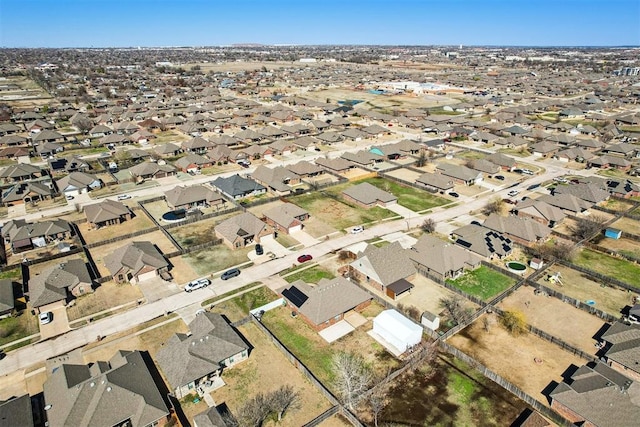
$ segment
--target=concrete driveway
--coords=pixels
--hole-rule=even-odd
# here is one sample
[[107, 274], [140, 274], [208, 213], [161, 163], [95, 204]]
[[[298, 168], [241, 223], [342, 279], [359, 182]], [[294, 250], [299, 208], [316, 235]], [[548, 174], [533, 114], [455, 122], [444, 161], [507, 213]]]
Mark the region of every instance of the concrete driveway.
[[402, 247], [406, 249], [412, 247], [417, 241], [417, 239], [402, 232], [395, 232], [385, 235], [381, 236], [382, 239], [388, 242], [399, 242]]
[[342, 337], [350, 333], [356, 329], [349, 323], [345, 320], [341, 320], [338, 322], [320, 331], [319, 334], [323, 339], [329, 343], [333, 342]]
[[69, 322], [67, 314], [66, 307], [58, 307], [50, 311], [53, 313], [53, 320], [49, 323], [45, 325], [40, 324], [40, 332], [41, 340], [45, 340], [51, 338], [64, 334], [70, 330]]
[[282, 257], [287, 255], [292, 252], [286, 248], [274, 239], [272, 234], [267, 236], [261, 237], [260, 242], [264, 248], [264, 252], [266, 255], [269, 251], [273, 253], [278, 257]]
[[151, 302], [160, 300], [181, 292], [182, 290], [175, 282], [168, 282], [159, 277], [155, 277], [153, 278], [142, 281], [135, 286], [139, 286], [139, 287], [148, 303]]
[[398, 204], [399, 203], [397, 203], [389, 205], [385, 208], [403, 217], [404, 218], [409, 218], [418, 216], [419, 215], [415, 212]]
[[308, 233], [302, 230], [291, 233], [290, 235], [306, 247], [309, 247], [315, 245], [320, 242], [319, 241], [319, 240], [315, 238]]

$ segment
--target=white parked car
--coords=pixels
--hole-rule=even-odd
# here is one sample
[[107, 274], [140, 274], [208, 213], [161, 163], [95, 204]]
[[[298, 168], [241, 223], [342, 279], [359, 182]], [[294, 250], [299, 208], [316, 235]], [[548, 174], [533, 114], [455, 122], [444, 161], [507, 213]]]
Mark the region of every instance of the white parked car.
[[532, 171], [528, 169], [522, 169], [522, 174], [530, 175], [534, 175], [535, 173]]
[[124, 200], [131, 199], [131, 196], [127, 194], [122, 194], [117, 196], [117, 200]]
[[509, 197], [514, 197], [518, 195], [519, 193], [519, 191], [517, 190], [512, 190], [507, 193]]
[[210, 283], [209, 279], [205, 278], [201, 278], [190, 282], [186, 284], [184, 288], [186, 292], [190, 292], [194, 290], [207, 287]]
[[360, 233], [364, 231], [364, 227], [362, 226], [356, 226], [351, 229], [351, 234], [356, 234]]
[[39, 314], [39, 319], [41, 324], [44, 325], [49, 323], [53, 320], [53, 316], [52, 312], [43, 312]]

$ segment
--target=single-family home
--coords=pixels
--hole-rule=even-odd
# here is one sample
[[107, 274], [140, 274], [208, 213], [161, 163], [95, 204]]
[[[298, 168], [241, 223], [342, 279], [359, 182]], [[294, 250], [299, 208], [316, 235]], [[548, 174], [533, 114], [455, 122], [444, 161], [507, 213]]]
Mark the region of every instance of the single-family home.
[[29, 300], [32, 307], [40, 312], [45, 312], [60, 306], [64, 306], [71, 300], [82, 295], [93, 292], [91, 276], [83, 259], [70, 259], [46, 269], [39, 274], [31, 277], [28, 282], [29, 290]]
[[190, 153], [180, 158], [174, 162], [175, 166], [183, 172], [194, 174], [199, 173], [201, 169], [211, 166], [213, 161], [207, 157], [197, 154]]
[[165, 399], [158, 388], [152, 373], [155, 368], [150, 368], [141, 352], [120, 350], [108, 362], [100, 361], [87, 365], [64, 363], [52, 370], [44, 384], [44, 402], [47, 409], [47, 422], [50, 427], [61, 427], [72, 426], [83, 427], [106, 426], [129, 426], [134, 427], [161, 426], [168, 422], [170, 414]]
[[251, 175], [254, 180], [267, 188], [272, 192], [278, 195], [284, 195], [289, 194], [294, 186], [301, 182], [300, 176], [299, 176], [290, 170], [282, 166], [277, 166], [274, 168], [270, 168], [260, 164]]
[[320, 331], [344, 319], [345, 314], [352, 311], [359, 312], [371, 304], [372, 296], [357, 285], [341, 277], [330, 279], [322, 278], [318, 283], [312, 286], [301, 280], [296, 281], [279, 291], [293, 312], [298, 313], [315, 331]]
[[566, 215], [560, 208], [551, 205], [541, 200], [529, 198], [517, 204], [512, 210], [517, 216], [530, 218], [548, 227], [552, 228], [563, 221]]
[[61, 193], [67, 196], [75, 196], [86, 193], [93, 190], [102, 188], [103, 184], [102, 180], [95, 175], [82, 172], [71, 172], [70, 174], [56, 181], [56, 185]]
[[260, 243], [260, 238], [266, 235], [270, 234], [270, 230], [265, 223], [249, 212], [245, 212], [226, 219], [214, 227], [216, 237], [222, 239], [225, 244], [232, 249], [242, 248], [253, 243]]
[[531, 152], [536, 156], [543, 157], [551, 157], [555, 155], [559, 149], [558, 145], [549, 141], [542, 141], [536, 144], [535, 144], [530, 147]]
[[325, 169], [316, 164], [306, 161], [301, 161], [294, 164], [286, 166], [287, 169], [292, 172], [298, 176], [302, 179], [305, 178], [316, 177], [325, 173]]
[[577, 183], [579, 184], [567, 185], [558, 185], [552, 190], [552, 194], [569, 194], [591, 203], [592, 204], [598, 204], [606, 200], [610, 197], [610, 193], [596, 184], [590, 183]]
[[309, 218], [309, 213], [304, 209], [292, 203], [284, 203], [268, 210], [264, 212], [264, 221], [274, 229], [274, 231], [283, 232], [287, 234], [301, 230], [304, 226], [303, 222]]
[[224, 205], [225, 201], [220, 195], [211, 189], [201, 185], [194, 185], [192, 186], [177, 186], [169, 190], [164, 193], [167, 204], [171, 209], [183, 209], [187, 210], [197, 206], [207, 207]]
[[367, 182], [365, 182], [346, 188], [348, 189], [343, 190], [342, 195], [347, 201], [365, 208], [371, 208], [375, 206], [387, 207], [388, 206], [397, 203], [397, 197], [392, 194], [377, 187]]
[[0, 179], [4, 183], [16, 182], [34, 179], [47, 175], [45, 171], [38, 167], [30, 164], [22, 163], [17, 163], [19, 164], [12, 165], [0, 170]]
[[108, 199], [102, 200], [102, 202], [85, 206], [84, 211], [87, 221], [91, 228], [96, 229], [112, 225], [116, 225], [132, 219], [133, 215], [131, 211], [127, 206], [120, 202]]
[[444, 192], [453, 189], [454, 185], [453, 179], [444, 175], [440, 174], [428, 173], [428, 172], [421, 175], [416, 179], [416, 183], [424, 186], [427, 191], [434, 192]]
[[615, 322], [602, 334], [601, 339], [606, 343], [604, 357], [608, 365], [615, 370], [631, 378], [636, 381], [640, 381], [640, 367], [636, 362], [640, 361], [640, 325], [636, 324], [632, 324], [628, 325], [620, 322]]
[[165, 342], [155, 356], [158, 367], [168, 383], [176, 398], [181, 399], [190, 394], [195, 393], [201, 396], [212, 389], [223, 384], [220, 380], [223, 370], [230, 368], [247, 359], [249, 355], [249, 346], [238, 332], [218, 313], [205, 312], [197, 314], [188, 326], [189, 334], [179, 333], [174, 335]]
[[127, 170], [128, 172], [137, 183], [148, 179], [157, 179], [176, 175], [176, 169], [172, 166], [168, 164], [159, 164], [162, 162], [143, 162], [133, 166]]
[[116, 283], [120, 283], [129, 282], [133, 284], [159, 276], [167, 278], [169, 264], [154, 244], [148, 241], [135, 241], [119, 248], [104, 258], [105, 265]]
[[210, 183], [221, 193], [230, 198], [235, 200], [251, 196], [255, 196], [266, 193], [267, 189], [265, 187], [254, 180], [242, 177], [238, 174], [228, 177], [219, 177]]
[[72, 229], [69, 222], [59, 219], [33, 223], [28, 223], [24, 220], [10, 220], [4, 223], [1, 229], [1, 233], [6, 243], [11, 245], [12, 253], [17, 253], [37, 247], [43, 247], [50, 243], [72, 238]]
[[517, 163], [515, 159], [502, 153], [496, 152], [485, 157], [485, 161], [486, 160], [494, 164], [499, 166], [502, 170], [507, 171], [512, 171], [516, 167]]
[[340, 157], [332, 159], [322, 157], [315, 160], [315, 163], [320, 166], [327, 170], [336, 173], [343, 174], [358, 166], [354, 163], [346, 159]]
[[35, 204], [40, 201], [50, 199], [54, 196], [55, 193], [51, 186], [44, 183], [29, 181], [27, 182], [19, 182], [4, 189], [1, 194], [1, 202], [3, 206], [13, 206], [21, 204]]
[[454, 230], [451, 234], [452, 238], [455, 239], [455, 243], [463, 248], [489, 259], [501, 259], [511, 254], [513, 246], [512, 241], [501, 233], [476, 224], [470, 224]]
[[481, 264], [481, 258], [475, 254], [468, 251], [461, 247], [431, 235], [425, 234], [407, 251], [409, 257], [415, 265], [417, 272], [428, 277], [441, 281], [448, 279], [453, 279], [461, 275], [464, 271], [478, 268]]
[[505, 217], [495, 213], [488, 216], [483, 225], [484, 227], [502, 234], [511, 240], [527, 246], [544, 241], [548, 238], [551, 233], [551, 229], [547, 226], [540, 223], [531, 218], [527, 217], [510, 215]]
[[558, 193], [551, 195], [545, 195], [540, 197], [536, 200], [550, 205], [556, 207], [569, 214], [575, 215], [583, 212], [592, 207], [595, 203], [588, 202], [571, 194], [565, 194]]
[[9, 317], [14, 313], [16, 296], [14, 293], [14, 287], [12, 279], [0, 279], [0, 319], [4, 318]]
[[454, 183], [469, 185], [473, 185], [482, 181], [484, 176], [482, 172], [469, 168], [465, 166], [446, 163], [441, 163], [436, 166], [436, 172], [453, 179]]

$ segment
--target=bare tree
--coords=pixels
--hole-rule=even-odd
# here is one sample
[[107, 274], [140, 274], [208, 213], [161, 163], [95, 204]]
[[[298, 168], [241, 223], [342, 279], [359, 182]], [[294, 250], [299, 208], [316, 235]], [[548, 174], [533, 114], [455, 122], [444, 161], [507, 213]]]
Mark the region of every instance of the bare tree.
[[482, 212], [486, 215], [490, 215], [494, 213], [501, 214], [503, 210], [505, 204], [502, 198], [500, 197], [495, 197], [486, 204], [482, 210]]
[[451, 296], [440, 299], [440, 306], [445, 309], [451, 318], [458, 324], [462, 323], [467, 316], [467, 312], [463, 304], [463, 298], [456, 294], [451, 295]]
[[592, 215], [588, 218], [579, 218], [574, 225], [570, 227], [570, 230], [574, 236], [582, 240], [588, 239], [593, 237], [597, 233], [601, 230], [606, 220], [604, 217], [597, 215]]
[[436, 223], [434, 219], [430, 218], [426, 218], [421, 225], [421, 229], [426, 233], [430, 233], [429, 234], [434, 232], [436, 228]]
[[260, 392], [255, 396], [246, 402], [238, 411], [237, 420], [240, 427], [260, 427], [271, 412], [271, 397]]
[[468, 168], [473, 169], [473, 168], [475, 164], [475, 160], [471, 158], [464, 160], [464, 166], [466, 166]]
[[401, 303], [400, 302], [397, 306], [398, 310], [408, 317], [414, 320], [419, 321], [421, 316], [421, 311], [416, 307], [412, 305], [405, 305]]
[[349, 409], [353, 410], [355, 405], [363, 393], [367, 390], [372, 378], [372, 372], [361, 355], [354, 353], [341, 352], [334, 355], [332, 362], [335, 374], [334, 385], [344, 405]]
[[416, 167], [422, 167], [426, 165], [429, 161], [429, 160], [426, 153], [425, 154], [425, 150], [420, 150], [418, 158], [416, 162]]
[[536, 256], [548, 261], [563, 260], [570, 261], [574, 258], [576, 251], [574, 244], [562, 241], [551, 245], [540, 243], [532, 247], [529, 251], [532, 256]]
[[89, 118], [85, 117], [80, 117], [76, 120], [75, 120], [73, 124], [78, 128], [78, 130], [85, 134], [93, 127], [93, 124]]
[[294, 390], [293, 386], [289, 385], [284, 385], [272, 393], [271, 404], [272, 402], [272, 411], [276, 413], [278, 421], [280, 421], [287, 411], [297, 408], [300, 398], [299, 393]]

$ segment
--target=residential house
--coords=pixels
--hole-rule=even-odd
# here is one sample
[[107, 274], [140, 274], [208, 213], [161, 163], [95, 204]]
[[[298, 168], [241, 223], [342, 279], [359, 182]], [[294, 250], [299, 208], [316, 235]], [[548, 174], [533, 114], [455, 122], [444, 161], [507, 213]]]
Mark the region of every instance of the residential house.
[[501, 233], [476, 224], [469, 224], [453, 231], [451, 235], [455, 240], [456, 244], [483, 257], [490, 259], [501, 259], [511, 254], [513, 245], [511, 240]]
[[30, 164], [18, 163], [19, 164], [12, 165], [0, 170], [0, 179], [4, 183], [9, 183], [30, 180], [45, 176], [46, 172], [36, 166]]
[[19, 182], [3, 190], [1, 197], [1, 202], [3, 206], [12, 206], [29, 203], [33, 205], [40, 201], [53, 198], [54, 196], [54, 190], [49, 186], [39, 182]]
[[169, 264], [153, 243], [146, 241], [133, 241], [124, 246], [119, 248], [104, 258], [105, 265], [116, 283], [138, 283], [159, 276], [166, 278], [168, 272]]
[[0, 149], [0, 158], [7, 159], [18, 159], [21, 157], [25, 158], [29, 158], [30, 154], [30, 147], [7, 147]]
[[602, 169], [615, 169], [626, 172], [630, 170], [632, 166], [632, 162], [628, 161], [626, 158], [610, 155], [605, 155], [601, 156], [595, 156], [587, 161], [587, 167], [594, 167]]
[[392, 194], [377, 187], [367, 182], [348, 187], [347, 189], [343, 190], [342, 195], [346, 200], [359, 206], [366, 208], [371, 208], [375, 206], [387, 207], [388, 206], [397, 203], [397, 197]]
[[84, 206], [84, 212], [88, 223], [91, 228], [96, 229], [112, 225], [116, 225], [132, 219], [133, 215], [131, 211], [127, 206], [120, 202], [108, 199], [102, 200], [102, 202]]
[[310, 151], [320, 151], [319, 147], [321, 144], [321, 142], [315, 138], [311, 136], [305, 136], [297, 138], [292, 140], [292, 144], [298, 149]]
[[180, 158], [176, 161], [174, 163], [177, 168], [184, 172], [193, 174], [200, 173], [200, 169], [212, 166], [212, 161], [207, 157], [201, 155], [195, 154], [188, 154], [185, 156]]
[[16, 295], [14, 295], [14, 287], [12, 279], [0, 279], [0, 319], [12, 316], [15, 309], [15, 305]]
[[417, 241], [407, 253], [419, 273], [425, 276], [441, 281], [448, 279], [454, 279], [462, 274], [465, 270], [472, 270], [478, 268], [481, 264], [481, 258], [459, 246], [443, 240], [431, 235], [425, 234]]
[[478, 142], [486, 143], [486, 144], [490, 143], [494, 143], [496, 141], [500, 139], [500, 137], [496, 135], [490, 133], [479, 131], [470, 134], [470, 138], [475, 141]]
[[281, 232], [288, 234], [301, 230], [304, 226], [303, 222], [308, 219], [310, 215], [305, 209], [301, 208], [294, 204], [290, 203], [284, 203], [268, 210], [264, 212], [264, 221], [274, 229], [274, 231]]
[[29, 299], [31, 307], [41, 312], [49, 311], [57, 307], [64, 306], [74, 298], [89, 293], [93, 292], [91, 276], [83, 259], [70, 259], [53, 266], [30, 278], [28, 282], [29, 290]]
[[587, 427], [627, 427], [635, 424], [640, 416], [640, 383], [622, 374], [601, 362], [594, 362], [581, 366], [549, 393], [551, 400], [551, 408], [575, 425], [579, 425]]
[[274, 155], [288, 155], [297, 150], [297, 146], [292, 142], [294, 141], [289, 139], [287, 140], [279, 140], [272, 142], [267, 145]]
[[602, 334], [601, 338], [605, 343], [605, 352], [604, 357], [607, 363], [610, 367], [624, 375], [629, 377], [635, 381], [640, 381], [640, 367], [638, 362], [640, 361], [640, 325], [636, 324], [632, 324], [628, 325], [620, 322], [615, 322]]
[[214, 144], [207, 140], [201, 137], [195, 137], [187, 141], [184, 141], [181, 145], [182, 151], [189, 153], [201, 154], [205, 154], [215, 146]]
[[102, 188], [103, 182], [95, 175], [82, 172], [73, 172], [68, 175], [56, 181], [56, 184], [61, 193], [67, 196], [75, 196], [89, 192], [89, 191]]
[[343, 140], [343, 137], [337, 132], [323, 132], [315, 136], [318, 139], [324, 144], [328, 144], [326, 145], [337, 143]]
[[44, 398], [47, 408], [47, 419], [49, 427], [98, 427], [129, 426], [133, 427], [162, 426], [168, 421], [170, 414], [165, 401], [154, 379], [152, 372], [141, 352], [119, 350], [108, 362], [100, 361], [87, 365], [70, 364], [64, 363], [51, 372], [44, 384]]
[[593, 206], [593, 204], [571, 194], [563, 194], [558, 193], [551, 195], [545, 195], [538, 198], [537, 201], [544, 202], [552, 206], [556, 207], [569, 214], [576, 215], [585, 211]]
[[513, 209], [513, 212], [519, 217], [528, 217], [548, 227], [552, 228], [563, 221], [566, 215], [560, 208], [551, 205], [543, 201], [535, 199], [527, 199], [517, 204]]
[[349, 276], [358, 282], [370, 286], [388, 296], [395, 299], [396, 290], [387, 288], [401, 279], [409, 281], [415, 276], [416, 270], [407, 253], [398, 242], [394, 242], [380, 248], [369, 244], [362, 253], [358, 254], [358, 258], [349, 265]]
[[152, 150], [161, 157], [174, 157], [178, 155], [182, 152], [182, 148], [176, 144], [170, 143], [158, 145]]
[[575, 147], [567, 149], [558, 152], [554, 157], [559, 160], [567, 162], [571, 161], [575, 161], [581, 163], [595, 158], [596, 156], [590, 151], [589, 151], [582, 148]]
[[64, 147], [59, 144], [51, 142], [45, 142], [35, 146], [35, 150], [38, 155], [43, 159], [48, 159], [54, 157], [55, 155], [64, 151]]
[[251, 196], [255, 196], [266, 193], [266, 187], [251, 179], [245, 178], [237, 174], [226, 178], [220, 177], [211, 182], [211, 185], [217, 189], [221, 193], [230, 198], [235, 200]]
[[155, 356], [158, 367], [164, 376], [176, 398], [181, 399], [193, 393], [197, 393], [202, 396], [215, 385], [220, 385], [219, 378], [225, 369], [230, 368], [247, 359], [249, 354], [249, 346], [238, 332], [219, 313], [204, 312], [196, 314], [194, 320], [189, 323], [189, 334], [179, 333], [174, 335], [165, 342]]
[[416, 178], [416, 183], [424, 186], [428, 191], [433, 192], [443, 192], [448, 191], [454, 188], [454, 183], [453, 179], [444, 175], [440, 174], [429, 173], [425, 173]]
[[72, 234], [72, 230], [70, 224], [63, 220], [58, 219], [33, 223], [28, 223], [24, 220], [10, 220], [4, 223], [1, 229], [1, 234], [7, 244], [10, 244], [13, 254], [38, 247], [43, 247], [53, 242], [71, 238]]
[[484, 221], [483, 226], [489, 229], [500, 233], [507, 237], [512, 241], [517, 242], [523, 245], [527, 246], [544, 241], [548, 238], [551, 233], [550, 228], [528, 217], [510, 215], [506, 217], [494, 213], [488, 216], [488, 218]]
[[609, 191], [611, 195], [616, 197], [627, 198], [636, 197], [640, 196], [640, 185], [626, 179], [617, 179], [611, 178], [606, 180], [606, 184], [605, 188]]
[[77, 172], [86, 172], [91, 169], [89, 163], [75, 156], [67, 156], [65, 157], [52, 159], [48, 159], [49, 169], [55, 174]]
[[263, 165], [259, 165], [254, 171], [251, 176], [255, 181], [263, 185], [272, 192], [278, 195], [282, 195], [289, 194], [292, 189], [291, 185], [298, 185], [301, 181], [300, 176], [299, 176], [283, 166], [278, 166], [274, 168], [269, 168]]
[[598, 204], [608, 199], [610, 195], [608, 191], [603, 189], [599, 185], [591, 183], [578, 183], [580, 184], [566, 185], [559, 185], [554, 188], [552, 194], [569, 194], [575, 196], [592, 204]]
[[339, 158], [331, 159], [321, 157], [315, 160], [315, 163], [320, 166], [327, 170], [335, 173], [342, 174], [346, 173], [352, 169], [356, 167], [356, 164], [348, 160], [343, 158]]
[[0, 418], [6, 426], [33, 427], [37, 424], [34, 423], [34, 409], [38, 410], [32, 407], [32, 398], [27, 394], [16, 397], [12, 397], [4, 401], [0, 400]]
[[602, 153], [606, 154], [615, 155], [626, 157], [636, 157], [639, 150], [637, 145], [628, 143], [618, 143], [616, 144], [611, 144], [602, 149]]
[[515, 159], [511, 157], [498, 152], [485, 156], [485, 160], [499, 166], [502, 170], [507, 171], [512, 171], [516, 167], [517, 163]]
[[325, 173], [325, 169], [313, 163], [306, 161], [301, 161], [294, 164], [286, 166], [287, 169], [300, 177], [301, 179], [306, 178], [316, 177]]
[[316, 285], [311, 286], [300, 279], [296, 281], [279, 291], [292, 311], [296, 313], [312, 328], [317, 331], [322, 330], [343, 320], [346, 313], [354, 311], [359, 313], [371, 304], [372, 296], [357, 285], [341, 277], [330, 279], [322, 278]]
[[369, 151], [362, 150], [354, 153], [350, 152], [346, 152], [342, 153], [340, 157], [346, 160], [359, 167], [366, 168], [375, 168], [376, 163], [382, 162], [385, 159], [381, 152], [380, 154]]
[[176, 175], [176, 170], [173, 166], [166, 164], [159, 164], [162, 162], [144, 162], [133, 166], [127, 170], [129, 173], [136, 182], [141, 182], [147, 179], [157, 179]]
[[469, 167], [474, 170], [479, 171], [483, 173], [488, 175], [492, 175], [500, 173], [502, 171], [502, 167], [488, 160], [484, 159], [471, 159], [469, 162]]
[[253, 243], [260, 243], [260, 238], [269, 234], [270, 231], [266, 224], [249, 212], [244, 212], [221, 222], [214, 228], [216, 237], [222, 239], [225, 244], [232, 249], [242, 248]]
[[482, 181], [484, 176], [482, 172], [469, 168], [465, 166], [446, 163], [441, 163], [436, 166], [436, 171], [441, 174], [454, 180], [454, 183], [469, 185], [473, 185]]
[[208, 207], [214, 206], [218, 207], [224, 204], [225, 200], [217, 193], [211, 189], [201, 185], [194, 185], [192, 186], [177, 186], [169, 190], [164, 193], [167, 204], [171, 209], [183, 209], [187, 210], [197, 206]]

